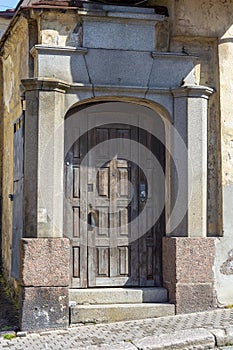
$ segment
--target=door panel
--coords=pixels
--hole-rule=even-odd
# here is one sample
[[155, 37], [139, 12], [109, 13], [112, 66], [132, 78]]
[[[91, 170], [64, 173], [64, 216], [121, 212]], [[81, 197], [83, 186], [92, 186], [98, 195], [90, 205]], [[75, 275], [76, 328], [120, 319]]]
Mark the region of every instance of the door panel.
[[[109, 162], [109, 159], [114, 153], [110, 152], [111, 144], [93, 153], [91, 157], [92, 164], [89, 168], [88, 173], [88, 185], [94, 190], [88, 194], [89, 213], [97, 218], [92, 227], [88, 229], [88, 286], [92, 287], [99, 286], [111, 286], [138, 285], [138, 273], [134, 266], [138, 266], [138, 256], [134, 250], [132, 259], [131, 260], [130, 233], [127, 226], [131, 217], [131, 207], [129, 206], [130, 196], [130, 188], [127, 181], [131, 181], [131, 173], [138, 170], [135, 166], [133, 170], [131, 162], [123, 159], [119, 159], [116, 154]], [[135, 129], [120, 125], [110, 125], [109, 127], [97, 128], [88, 133], [88, 147], [90, 150], [102, 142], [117, 138], [121, 138], [121, 142], [116, 152], [120, 153], [124, 144], [124, 139], [130, 139], [133, 132], [137, 132], [136, 127]], [[128, 150], [128, 156], [130, 159], [130, 150]], [[131, 261], [135, 263], [131, 267]]]
[[70, 266], [71, 286], [79, 288], [87, 288], [87, 237], [86, 233], [87, 229], [86, 223], [87, 219], [86, 194], [87, 193], [86, 184], [87, 171], [86, 167], [81, 166], [81, 163], [87, 152], [87, 137], [79, 138], [79, 130], [77, 133], [77, 140], [67, 153], [65, 161], [65, 196], [66, 198], [64, 208], [64, 227], [65, 235], [70, 238], [71, 246], [70, 250], [71, 262]]
[[[163, 232], [161, 217], [148, 232], [144, 233], [145, 221], [156, 214], [156, 202], [152, 195], [155, 189], [156, 183], [152, 157], [140, 154], [139, 149], [135, 149], [135, 145], [129, 148], [127, 141], [131, 139], [153, 151], [154, 156], [163, 160], [164, 154], [164, 149], [156, 139], [142, 129], [122, 124], [110, 124], [92, 129], [77, 140], [67, 154], [65, 161], [65, 172], [66, 202], [64, 223], [66, 235], [71, 239], [71, 287], [76, 288], [98, 287], [103, 286], [161, 286], [161, 243]], [[141, 219], [133, 233], [129, 224], [133, 220], [137, 220], [145, 205], [147, 205], [147, 216]], [[111, 145], [104, 145], [103, 142], [121, 138], [118, 150], [111, 149]], [[88, 161], [86, 165], [82, 162], [88, 151]], [[138, 167], [139, 160], [142, 165], [143, 171]], [[122, 153], [124, 158], [117, 156]], [[94, 125], [93, 119], [89, 122]], [[103, 147], [95, 147], [101, 144]]]

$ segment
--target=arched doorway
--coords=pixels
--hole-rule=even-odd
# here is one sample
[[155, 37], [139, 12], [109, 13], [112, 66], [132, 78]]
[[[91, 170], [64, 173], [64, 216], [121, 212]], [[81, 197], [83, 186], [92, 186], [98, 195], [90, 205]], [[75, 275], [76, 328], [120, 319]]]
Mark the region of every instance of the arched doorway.
[[[65, 124], [65, 182], [64, 233], [71, 241], [70, 288], [141, 286], [162, 286], [161, 247], [162, 237], [165, 233], [165, 212], [164, 208], [165, 188], [165, 132], [164, 125], [159, 115], [147, 108], [129, 103], [117, 102], [109, 102], [75, 110], [70, 112]], [[153, 128], [157, 128], [159, 139], [153, 135]]]

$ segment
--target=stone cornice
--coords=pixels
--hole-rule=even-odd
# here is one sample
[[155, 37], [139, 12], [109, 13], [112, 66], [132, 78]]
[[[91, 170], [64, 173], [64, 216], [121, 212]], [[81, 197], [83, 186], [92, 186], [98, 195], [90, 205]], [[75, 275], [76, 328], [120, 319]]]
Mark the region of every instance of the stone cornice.
[[36, 45], [31, 49], [30, 53], [34, 56], [37, 51], [39, 52], [43, 52], [51, 51], [57, 53], [62, 53], [60, 52], [67, 53], [74, 52], [78, 54], [83, 55], [87, 54], [88, 50], [87, 48], [79, 47], [78, 48], [69, 46], [50, 46], [40, 45]]
[[174, 98], [188, 97], [197, 98], [202, 98], [209, 99], [210, 96], [214, 93], [214, 89], [206, 86], [192, 85], [185, 85], [187, 86], [182, 86], [178, 88], [172, 89], [171, 88], [172, 95], [173, 93]]
[[161, 94], [167, 94], [171, 95], [171, 92], [169, 88], [155, 88], [157, 87], [149, 88], [149, 90], [147, 86], [127, 86], [105, 85], [94, 85], [88, 84], [70, 83], [62, 80], [58, 80], [53, 78], [31, 78], [27, 79], [23, 79], [22, 82], [25, 91], [39, 90], [44, 91], [55, 91], [63, 93], [74, 91], [81, 91], [92, 90], [106, 93], [106, 91], [113, 92], [121, 94], [132, 93], [142, 93], [146, 94], [150, 93]]
[[183, 59], [196, 59], [200, 58], [198, 56], [188, 55], [183, 53], [169, 52], [158, 52], [154, 51], [150, 53], [153, 59], [159, 58], [164, 57], [162, 58]]
[[70, 88], [70, 84], [67, 83], [63, 81], [54, 79], [52, 78], [31, 78], [27, 79], [22, 79], [22, 84], [26, 92], [27, 91], [37, 90], [46, 91], [55, 91], [63, 93], [66, 93], [69, 88]]
[[158, 88], [154, 87], [149, 89], [145, 86], [126, 86], [104, 85], [97, 85], [73, 83], [69, 83], [65, 81], [59, 80], [52, 78], [30, 78], [28, 79], [23, 79], [22, 82], [25, 91], [39, 90], [42, 91], [54, 91], [62, 93], [65, 93], [73, 91], [81, 91], [92, 90], [106, 93], [106, 91], [113, 92], [121, 94], [132, 93], [143, 93], [148, 94], [152, 93], [157, 94], [172, 94], [174, 98], [185, 97], [193, 97], [204, 98], [208, 99], [210, 95], [214, 94], [214, 89], [204, 86], [184, 86], [177, 88], [172, 89], [166, 88]]

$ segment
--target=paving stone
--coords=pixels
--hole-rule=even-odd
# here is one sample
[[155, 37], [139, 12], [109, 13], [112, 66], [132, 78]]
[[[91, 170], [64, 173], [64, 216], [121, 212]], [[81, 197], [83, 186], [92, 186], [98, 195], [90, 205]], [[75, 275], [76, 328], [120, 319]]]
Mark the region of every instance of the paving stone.
[[103, 344], [103, 345], [99, 347], [100, 346], [89, 346], [85, 349], [90, 350], [123, 350], [137, 350], [137, 347], [136, 347], [131, 343], [124, 342], [116, 344], [115, 345], [111, 344]]
[[197, 343], [199, 349], [210, 349], [215, 347], [215, 339], [213, 335], [208, 331], [204, 329], [195, 329], [193, 330], [185, 330], [168, 334], [161, 335], [149, 337], [144, 337], [146, 338], [134, 341], [133, 340], [133, 344], [139, 349], [144, 350], [153, 350], [168, 349], [166, 350], [175, 349], [192, 349]]
[[225, 329], [226, 333], [226, 342], [232, 344], [233, 346], [233, 327], [228, 327]]
[[218, 346], [222, 346], [226, 345], [227, 341], [227, 338], [226, 333], [224, 329], [214, 329], [209, 331], [214, 335], [216, 341], [216, 345]]
[[[63, 329], [48, 332], [46, 336], [41, 336], [40, 333], [28, 333], [27, 337], [22, 338], [18, 337], [10, 341], [0, 338], [0, 349], [25, 350], [80, 350], [84, 349], [95, 350], [99, 349], [102, 350], [121, 350], [118, 345], [125, 346], [131, 346], [133, 350], [131, 341], [157, 337], [161, 339], [170, 339], [174, 335], [178, 334], [176, 341], [180, 339], [184, 341], [186, 332], [191, 332], [194, 336], [195, 345], [188, 344], [185, 349], [203, 349], [203, 341], [199, 337], [205, 333], [200, 333], [199, 329], [204, 328], [203, 332], [207, 332], [215, 341], [214, 334], [217, 339], [217, 329], [219, 338], [225, 331], [227, 342], [233, 339], [233, 310], [225, 309], [220, 309], [212, 311], [195, 313], [182, 315], [131, 321], [93, 325], [81, 325], [64, 330]], [[226, 347], [216, 344], [215, 350], [233, 350], [233, 347]], [[213, 342], [209, 344], [213, 349]], [[169, 350], [174, 349], [170, 346]]]
[[21, 331], [17, 332], [17, 337], [26, 337], [28, 333], [26, 332]]

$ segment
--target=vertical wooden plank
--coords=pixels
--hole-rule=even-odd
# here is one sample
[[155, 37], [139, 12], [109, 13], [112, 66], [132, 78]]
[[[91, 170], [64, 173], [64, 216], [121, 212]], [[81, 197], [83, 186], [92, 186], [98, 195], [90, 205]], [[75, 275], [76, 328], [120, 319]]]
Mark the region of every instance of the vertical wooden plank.
[[127, 207], [125, 208], [119, 208], [119, 234], [121, 235], [128, 236], [128, 228], [129, 230], [128, 223], [128, 213], [129, 209]]
[[80, 207], [74, 207], [73, 210], [73, 237], [80, 237]]
[[102, 236], [109, 237], [109, 212], [108, 207], [97, 207], [98, 215], [99, 215], [98, 224], [98, 236], [104, 237]]
[[[96, 128], [96, 144], [102, 143], [103, 142], [109, 139], [109, 129], [107, 128]], [[97, 159], [108, 159], [108, 156], [109, 152], [107, 147], [99, 147], [97, 153]]]
[[147, 199], [151, 199], [151, 196], [153, 192], [152, 186], [155, 186], [156, 179], [153, 179], [153, 170], [148, 168], [146, 171], [146, 180], [148, 185], [147, 192]]
[[80, 277], [80, 247], [73, 247], [73, 277], [78, 278]]
[[74, 167], [73, 170], [73, 197], [75, 198], [79, 198], [80, 196], [80, 168]]
[[147, 280], [152, 280], [153, 278], [153, 269], [154, 271], [153, 266], [153, 247], [151, 246], [147, 246], [147, 250], [146, 254], [147, 258]]
[[118, 268], [119, 261], [118, 254], [118, 250], [117, 246], [118, 246], [119, 223], [119, 214], [117, 206], [118, 191], [117, 186], [118, 176], [117, 159], [113, 158], [110, 163], [110, 243], [109, 241], [110, 249], [110, 277], [115, 277], [118, 275], [119, 267]]
[[73, 148], [73, 157], [75, 158], [79, 158], [80, 160], [80, 139], [79, 139], [74, 143]]
[[98, 172], [98, 195], [101, 196], [108, 197], [109, 195], [109, 168], [100, 168]]
[[[154, 211], [152, 207], [150, 206], [148, 206], [152, 204], [149, 204], [147, 207], [147, 221], [152, 219], [150, 218], [154, 216], [151, 215], [154, 215]], [[150, 228], [146, 234], [145, 239], [153, 239], [154, 233], [153, 227], [151, 228]]]
[[128, 247], [118, 247], [119, 259], [119, 274], [124, 276], [129, 274], [129, 251]]
[[116, 129], [116, 134], [118, 138], [121, 138], [121, 141], [119, 146], [119, 150], [120, 154], [124, 154], [125, 159], [131, 159], [130, 155], [131, 151], [130, 148], [127, 147], [128, 143], [125, 142], [124, 139], [130, 139], [131, 135], [131, 130], [129, 129], [119, 128], [121, 129]]
[[108, 277], [109, 275], [109, 248], [107, 247], [98, 247], [96, 248], [97, 260], [97, 266], [98, 275], [96, 276], [103, 276]]
[[118, 190], [121, 197], [128, 197], [129, 195], [128, 180], [129, 182], [129, 170], [124, 168], [118, 168], [119, 170], [119, 188]]

